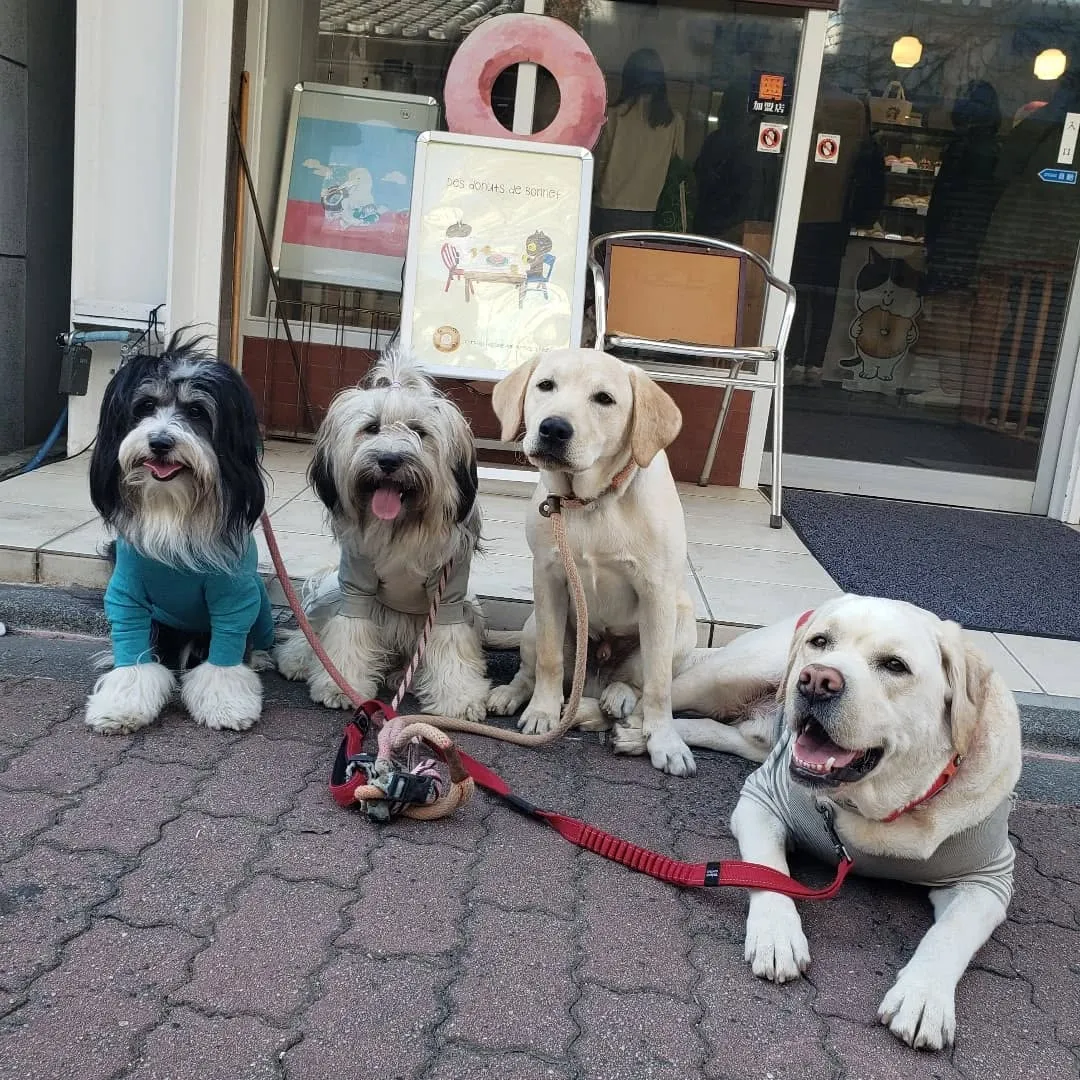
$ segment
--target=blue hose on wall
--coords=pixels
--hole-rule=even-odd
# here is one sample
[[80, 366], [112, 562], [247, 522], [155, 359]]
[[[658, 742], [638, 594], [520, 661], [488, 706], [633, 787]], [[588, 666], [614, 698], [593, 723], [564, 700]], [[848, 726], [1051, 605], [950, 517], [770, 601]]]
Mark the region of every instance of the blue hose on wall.
[[[25, 475], [36, 470], [49, 454], [66, 425], [68, 414], [68, 407], [66, 403], [61, 413], [45, 441], [27, 464], [21, 471], [20, 475]], [[85, 344], [97, 342], [127, 342], [132, 335], [127, 331], [114, 331], [76, 331], [67, 336], [67, 344]]]
[[68, 414], [68, 407], [66, 403], [53, 428], [44, 442], [34, 456], [22, 470], [20, 475], [24, 475], [37, 469], [50, 452], [66, 425]]

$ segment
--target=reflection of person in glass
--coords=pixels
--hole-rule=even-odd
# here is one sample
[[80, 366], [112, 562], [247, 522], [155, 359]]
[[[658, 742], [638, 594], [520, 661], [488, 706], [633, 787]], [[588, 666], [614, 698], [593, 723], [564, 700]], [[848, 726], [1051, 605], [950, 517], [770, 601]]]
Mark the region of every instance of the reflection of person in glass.
[[925, 231], [927, 258], [924, 352], [937, 355], [941, 389], [948, 397], [959, 392], [963, 368], [970, 346], [970, 324], [977, 263], [999, 190], [995, 175], [1001, 150], [1000, 130], [1002, 118], [997, 91], [986, 81], [976, 80], [969, 83], [955, 103], [951, 116], [954, 134], [942, 154], [927, 213]]
[[743, 226], [748, 222], [770, 223], [774, 220], [779, 182], [783, 159], [780, 153], [758, 153], [758, 138], [761, 116], [748, 116], [746, 104], [749, 84], [749, 75], [740, 75], [733, 78], [721, 96], [717, 129], [706, 137], [694, 166], [698, 197], [694, 228], [697, 233], [743, 243]]
[[593, 228], [595, 233], [627, 229], [649, 229], [672, 159], [684, 156], [684, 118], [669, 104], [664, 67], [659, 54], [652, 48], [641, 48], [632, 53], [624, 64], [619, 97], [608, 110], [606, 122], [596, 148], [595, 193]]
[[881, 152], [871, 137], [868, 105], [824, 78], [815, 111], [814, 130], [817, 135], [810, 148], [790, 279], [797, 291], [797, 306], [788, 345], [789, 383], [820, 387], [836, 309], [837, 291], [851, 227], [865, 227], [872, 223], [884, 198], [884, 164]]

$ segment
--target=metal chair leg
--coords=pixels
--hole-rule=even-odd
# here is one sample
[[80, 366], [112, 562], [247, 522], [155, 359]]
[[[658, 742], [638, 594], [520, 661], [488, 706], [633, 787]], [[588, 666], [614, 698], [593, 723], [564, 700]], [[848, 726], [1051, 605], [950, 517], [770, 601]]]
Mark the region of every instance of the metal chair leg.
[[[730, 410], [733, 399], [734, 386], [726, 387], [702, 471], [698, 481], [699, 486], [708, 487], [719, 444]], [[735, 380], [740, 376], [742, 361], [733, 361], [730, 370], [730, 377]]]
[[702, 472], [699, 477], [698, 485], [704, 487], [708, 486], [723, 430], [730, 410], [734, 388], [729, 386], [725, 389], [724, 394], [705, 460]]
[[772, 476], [770, 528], [781, 529], [783, 524], [782, 513], [782, 467], [783, 445], [783, 407], [784, 403], [783, 384], [784, 375], [782, 356], [777, 363], [773, 405]]

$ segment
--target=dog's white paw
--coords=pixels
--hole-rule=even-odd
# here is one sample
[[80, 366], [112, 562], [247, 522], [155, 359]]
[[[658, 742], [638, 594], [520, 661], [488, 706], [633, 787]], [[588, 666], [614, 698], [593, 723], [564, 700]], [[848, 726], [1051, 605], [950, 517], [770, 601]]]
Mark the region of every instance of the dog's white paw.
[[643, 755], [647, 749], [647, 742], [643, 729], [643, 718], [639, 713], [629, 717], [623, 722], [616, 725], [612, 730], [610, 738], [610, 743], [615, 753], [630, 755]]
[[182, 682], [181, 697], [186, 708], [196, 722], [212, 730], [228, 730], [243, 731], [248, 729], [260, 718], [262, 703], [262, 688], [258, 675], [249, 667], [243, 664], [221, 666], [205, 662], [185, 674]]
[[551, 731], [559, 725], [560, 719], [560, 709], [558, 703], [553, 709], [545, 702], [538, 702], [534, 699], [524, 711], [518, 723], [519, 729], [526, 734], [541, 734]]
[[[322, 669], [309, 679], [309, 693], [312, 701], [332, 709], [351, 710], [355, 708], [352, 701]], [[365, 680], [360, 685], [352, 684], [354, 689], [362, 700], [373, 698], [377, 695], [377, 686]]]
[[696, 763], [688, 746], [670, 723], [648, 735], [647, 746], [652, 765], [656, 768], [675, 776], [688, 777], [696, 774]]
[[767, 895], [757, 895], [752, 898], [746, 926], [745, 957], [755, 976], [779, 983], [795, 980], [810, 966], [809, 947], [797, 912], [791, 902], [782, 903], [786, 898]]
[[916, 1049], [937, 1050], [953, 1043], [955, 1033], [955, 1013], [954, 990], [931, 972], [913, 970], [910, 964], [901, 971], [879, 1007], [878, 1018], [899, 1039]]
[[599, 701], [594, 698], [583, 697], [580, 702], [577, 714], [575, 727], [580, 730], [587, 731], [606, 731], [614, 727], [614, 721], [602, 711]]
[[481, 723], [487, 715], [490, 684], [487, 679], [472, 679], [463, 677], [461, 681], [462, 685], [456, 690], [445, 688], [441, 694], [434, 696], [422, 693], [419, 696], [426, 712], [433, 715], [453, 717]]
[[307, 678], [312, 654], [309, 644], [301, 631], [294, 631], [287, 634], [273, 649], [273, 659], [279, 673], [289, 681], [301, 681]]
[[263, 672], [275, 670], [276, 666], [273, 655], [270, 651], [262, 650], [253, 650], [250, 655], [248, 662], [248, 666], [255, 672]]
[[491, 689], [487, 699], [487, 710], [496, 715], [512, 715], [519, 711], [529, 697], [528, 691], [520, 689], [512, 682], [505, 685], [496, 686]]
[[153, 724], [175, 689], [175, 678], [167, 668], [157, 663], [146, 663], [114, 669], [99, 677], [87, 702], [85, 721], [98, 734], [127, 734]]
[[600, 707], [604, 713], [618, 721], [630, 716], [637, 706], [638, 696], [634, 689], [624, 682], [611, 682], [602, 692], [599, 699]]

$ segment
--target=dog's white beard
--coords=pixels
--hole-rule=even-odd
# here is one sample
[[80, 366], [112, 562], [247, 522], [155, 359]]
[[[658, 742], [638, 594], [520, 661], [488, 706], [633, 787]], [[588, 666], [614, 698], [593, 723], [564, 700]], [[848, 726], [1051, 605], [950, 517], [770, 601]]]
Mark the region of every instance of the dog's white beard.
[[176, 449], [175, 456], [187, 465], [187, 470], [173, 480], [161, 482], [149, 477], [141, 464], [137, 464], [138, 445], [122, 444], [120, 458], [125, 510], [118, 516], [117, 527], [121, 535], [144, 556], [165, 564], [199, 570], [210, 568], [226, 569], [235, 564], [238, 553], [231, 549], [222, 534], [224, 509], [219, 467], [211, 449], [200, 440], [191, 439]]

